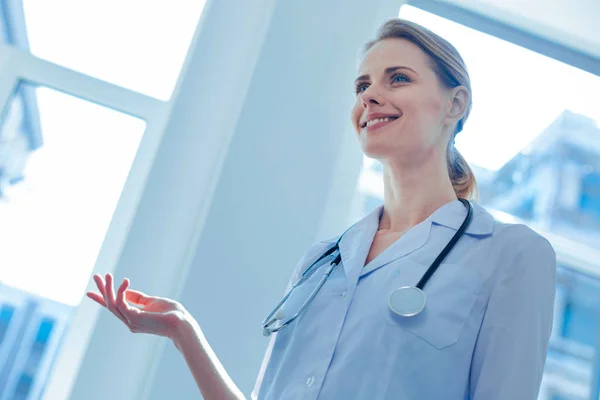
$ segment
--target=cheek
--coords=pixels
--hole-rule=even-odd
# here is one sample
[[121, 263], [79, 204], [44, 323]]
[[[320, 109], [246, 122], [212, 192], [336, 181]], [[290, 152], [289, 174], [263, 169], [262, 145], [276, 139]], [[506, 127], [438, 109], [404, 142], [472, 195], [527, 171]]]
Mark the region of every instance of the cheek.
[[429, 119], [432, 117], [440, 117], [442, 108], [442, 103], [441, 99], [433, 96], [424, 96], [422, 97], [414, 98], [412, 101], [408, 102], [407, 107], [409, 107], [412, 112], [419, 116], [420, 119]]
[[436, 128], [440, 123], [443, 112], [443, 104], [441, 99], [433, 97], [423, 97], [406, 103], [404, 108], [408, 117], [407, 122], [415, 129], [416, 129], [422, 133], [436, 131]]
[[424, 98], [421, 106], [422, 110], [422, 114], [431, 122], [438, 123], [442, 116], [443, 104], [443, 100], [436, 96], [433, 96]]
[[357, 98], [357, 100], [354, 105], [351, 112], [351, 121], [356, 131], [359, 133], [360, 129], [358, 124], [363, 112], [363, 108], [361, 103]]

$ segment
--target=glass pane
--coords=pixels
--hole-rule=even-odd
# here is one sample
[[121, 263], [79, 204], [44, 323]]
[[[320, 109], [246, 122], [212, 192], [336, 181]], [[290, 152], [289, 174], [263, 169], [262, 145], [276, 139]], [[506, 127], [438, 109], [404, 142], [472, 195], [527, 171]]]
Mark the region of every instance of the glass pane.
[[[600, 110], [597, 103], [600, 90], [600, 77], [510, 43], [409, 6], [403, 6], [400, 16], [428, 27], [446, 38], [458, 48], [467, 63], [472, 78], [474, 103], [472, 112], [463, 131], [456, 137], [456, 146], [473, 168], [479, 183], [480, 202], [489, 208], [526, 222], [533, 226], [597, 247], [600, 242]], [[365, 160], [361, 184], [362, 192], [374, 197], [377, 202], [381, 197], [381, 167], [374, 160]], [[481, 56], [481, 48], [487, 49], [485, 58]]]
[[[455, 44], [464, 57], [473, 80], [474, 94], [473, 112], [463, 131], [456, 137], [457, 147], [475, 169], [480, 187], [480, 201], [490, 208], [505, 212], [536, 226], [596, 247], [600, 242], [600, 110], [597, 103], [600, 90], [600, 77], [510, 43], [427, 13], [413, 7], [402, 7], [401, 15], [431, 28]], [[481, 57], [480, 48], [487, 48], [486, 57]]]
[[[23, 101], [23, 93], [32, 87], [21, 85], [2, 124], [0, 147], [0, 181], [4, 183], [0, 200], [0, 242], [4, 250], [0, 254], [0, 280], [5, 283], [68, 304], [77, 304], [89, 277], [145, 128], [145, 121], [47, 88], [34, 89], [34, 98], [39, 110], [36, 114], [28, 113], [30, 101]], [[33, 136], [38, 137], [38, 148], [32, 153], [29, 149], [29, 138]]]
[[[463, 131], [457, 136], [456, 146], [473, 168], [479, 185], [479, 202], [498, 218], [507, 222], [521, 222], [596, 249], [600, 247], [600, 114], [597, 97], [600, 92], [600, 77], [510, 43], [407, 5], [401, 7], [400, 16], [425, 26], [447, 39], [456, 46], [468, 65], [473, 87], [473, 109]], [[541, 398], [588, 399], [600, 373], [596, 365], [600, 348], [600, 276], [584, 276], [573, 271], [571, 266], [559, 266], [559, 279], [554, 330], [549, 350]], [[362, 208], [359, 215], [352, 215], [353, 222], [383, 202], [382, 165], [365, 157], [357, 195]], [[486, 48], [485, 56], [480, 52]]]
[[204, 0], [167, 2], [136, 0], [121, 1], [117, 0], [89, 1], [71, 0], [22, 0], [26, 32], [31, 52], [39, 57], [69, 68], [160, 99], [168, 99], [172, 92], [204, 5]]
[[0, 377], [0, 398], [37, 399], [52, 360], [56, 354], [62, 333], [71, 311], [81, 300], [145, 129], [145, 121], [47, 88], [35, 88], [21, 83], [3, 114], [0, 127], [0, 239], [0, 261], [0, 371], [8, 372]]

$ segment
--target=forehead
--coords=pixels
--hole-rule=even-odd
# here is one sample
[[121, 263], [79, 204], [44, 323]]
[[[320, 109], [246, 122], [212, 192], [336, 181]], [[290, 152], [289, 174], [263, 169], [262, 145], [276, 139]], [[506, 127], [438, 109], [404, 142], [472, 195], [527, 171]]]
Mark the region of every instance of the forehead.
[[426, 69], [430, 69], [430, 64], [428, 56], [416, 45], [408, 40], [392, 38], [394, 39], [385, 39], [378, 42], [369, 49], [359, 62], [358, 71], [358, 75], [368, 74], [370, 75], [380, 73], [386, 68], [393, 66], [407, 66], [419, 72]]

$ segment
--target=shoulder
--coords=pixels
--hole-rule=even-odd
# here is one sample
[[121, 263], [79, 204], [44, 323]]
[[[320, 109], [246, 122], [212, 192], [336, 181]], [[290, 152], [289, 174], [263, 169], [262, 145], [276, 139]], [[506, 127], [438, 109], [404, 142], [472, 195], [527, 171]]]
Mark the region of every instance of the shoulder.
[[481, 205], [475, 203], [475, 219], [479, 222], [484, 221], [489, 232], [487, 238], [493, 247], [500, 249], [509, 254], [513, 254], [516, 252], [535, 252], [539, 251], [554, 255], [554, 250], [550, 242], [543, 236], [528, 226], [522, 223], [509, 223], [500, 221], [497, 219]]
[[495, 245], [501, 248], [508, 254], [516, 256], [519, 255], [535, 254], [542, 256], [555, 257], [555, 252], [550, 242], [543, 236], [524, 224], [512, 224], [495, 221], [494, 232], [493, 236]]
[[549, 240], [525, 224], [519, 223], [505, 223], [493, 218], [493, 233], [485, 239], [488, 243], [484, 250], [485, 257], [495, 270], [496, 279], [513, 281], [518, 276], [523, 283], [532, 280], [538, 280], [540, 284], [544, 281], [550, 283], [555, 279], [556, 271], [556, 253]]

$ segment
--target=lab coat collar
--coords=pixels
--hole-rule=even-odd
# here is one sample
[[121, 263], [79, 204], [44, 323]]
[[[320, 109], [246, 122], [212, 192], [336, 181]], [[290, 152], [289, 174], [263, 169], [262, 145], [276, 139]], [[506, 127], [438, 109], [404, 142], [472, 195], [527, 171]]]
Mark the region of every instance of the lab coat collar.
[[[352, 276], [351, 271], [361, 271], [356, 277], [364, 275], [411, 253], [424, 246], [429, 237], [432, 224], [444, 226], [455, 231], [460, 227], [466, 215], [466, 209], [460, 201], [456, 200], [443, 205], [428, 218], [414, 227], [368, 264], [364, 264], [376, 232], [379, 226], [379, 222], [384, 206], [379, 206], [349, 229], [341, 241], [340, 246], [345, 273]], [[465, 233], [472, 236], [485, 236], [493, 234], [494, 220], [491, 215], [475, 202], [473, 202], [473, 217], [470, 224]], [[334, 243], [340, 236], [324, 241]]]
[[[459, 200], [455, 200], [444, 205], [435, 211], [432, 215], [422, 222], [414, 227], [395, 242], [363, 268], [360, 276], [363, 276], [398, 259], [406, 256], [424, 246], [427, 242], [429, 238], [432, 225], [438, 225], [447, 227], [454, 231], [458, 230], [467, 214], [467, 210]], [[471, 222], [464, 233], [471, 236], [484, 236], [491, 235], [493, 231], [494, 221], [492, 216], [475, 202], [471, 202], [473, 206], [473, 216]]]
[[[376, 208], [363, 218], [350, 227], [341, 240], [339, 245], [342, 258], [342, 264], [348, 283], [348, 289], [351, 290], [355, 287], [369, 251], [371, 244], [379, 226], [379, 222], [383, 208], [382, 206]], [[322, 242], [334, 244], [341, 236], [338, 236]]]
[[[457, 231], [466, 216], [466, 209], [460, 201], [456, 200], [444, 205], [438, 209], [428, 218], [422, 223], [429, 224], [433, 223]], [[473, 219], [464, 233], [475, 236], [487, 236], [492, 234], [494, 225], [494, 219], [488, 212], [475, 201], [471, 201], [473, 208]], [[349, 229], [347, 235], [353, 230], [365, 229], [370, 231], [374, 224], [375, 232], [378, 228], [383, 209], [383, 205], [380, 205]], [[334, 243], [339, 239], [339, 235], [321, 242], [325, 243]]]
[[[373, 210], [368, 214], [349, 228], [347, 232], [346, 232], [342, 241], [346, 241], [346, 237], [354, 236], [359, 231], [373, 231], [373, 237], [379, 226], [379, 222], [384, 206], [380, 205]], [[339, 235], [322, 241], [322, 243], [329, 243], [333, 244], [339, 239], [341, 235]]]
[[[466, 217], [467, 211], [463, 204], [460, 201], [456, 200], [442, 206], [431, 215], [429, 219], [435, 224], [447, 227], [455, 231], [458, 230]], [[466, 234], [474, 236], [487, 236], [492, 234], [494, 225], [494, 219], [488, 212], [475, 202], [471, 201], [473, 208], [473, 216], [471, 222], [465, 232]]]
[[[359, 276], [363, 276], [397, 259], [404, 257], [413, 252], [419, 249], [425, 245], [429, 237], [431, 228], [431, 222], [429, 218], [415, 226], [393, 243], [374, 259], [364, 266]], [[365, 255], [365, 261], [374, 236], [374, 233], [369, 242], [369, 247]]]

